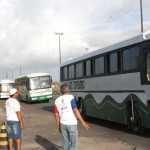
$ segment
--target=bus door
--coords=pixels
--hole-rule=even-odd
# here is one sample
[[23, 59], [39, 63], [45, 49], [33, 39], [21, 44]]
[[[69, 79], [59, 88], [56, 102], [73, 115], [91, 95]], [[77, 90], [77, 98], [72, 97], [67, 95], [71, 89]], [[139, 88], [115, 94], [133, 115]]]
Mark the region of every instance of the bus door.
[[141, 58], [141, 80], [143, 85], [148, 84], [150, 84], [150, 46], [149, 48], [144, 50]]

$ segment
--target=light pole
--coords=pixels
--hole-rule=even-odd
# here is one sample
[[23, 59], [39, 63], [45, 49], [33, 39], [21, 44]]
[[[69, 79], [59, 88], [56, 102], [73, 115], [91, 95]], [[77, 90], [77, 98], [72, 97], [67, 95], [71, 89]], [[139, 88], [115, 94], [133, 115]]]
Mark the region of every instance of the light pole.
[[141, 33], [143, 33], [143, 18], [142, 5], [142, 0], [140, 0], [140, 8], [141, 20]]
[[54, 34], [59, 36], [59, 59], [61, 65], [61, 54], [60, 41], [60, 35], [63, 35], [63, 33], [56, 33]]

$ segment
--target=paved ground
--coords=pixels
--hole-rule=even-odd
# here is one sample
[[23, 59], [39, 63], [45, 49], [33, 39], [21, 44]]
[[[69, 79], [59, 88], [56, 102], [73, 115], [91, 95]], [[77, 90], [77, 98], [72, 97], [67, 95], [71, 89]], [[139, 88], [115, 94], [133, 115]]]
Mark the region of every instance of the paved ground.
[[[23, 131], [23, 140], [22, 149], [25, 150], [62, 150], [60, 135], [55, 125], [54, 115], [52, 110], [53, 108], [53, 103], [49, 103], [31, 104], [21, 103], [22, 107], [23, 107], [22, 111], [23, 117], [25, 124], [25, 128]], [[90, 128], [87, 132], [85, 129], [84, 130], [79, 122], [78, 126], [79, 128], [79, 132], [78, 149], [81, 150], [131, 150], [136, 148], [136, 150], [149, 150], [146, 148], [142, 148], [144, 147], [137, 146], [137, 142], [142, 141], [140, 138], [134, 135], [126, 133], [123, 132], [125, 131], [119, 131], [109, 128], [95, 124], [91, 122], [88, 122], [89, 126], [90, 124]], [[5, 101], [0, 101], [0, 122], [5, 121], [5, 114], [4, 105]], [[146, 138], [144, 143], [143, 144], [147, 145], [149, 141], [150, 144], [150, 140]], [[131, 138], [131, 143], [129, 142], [128, 138]], [[133, 140], [135, 137], [135, 145]]]

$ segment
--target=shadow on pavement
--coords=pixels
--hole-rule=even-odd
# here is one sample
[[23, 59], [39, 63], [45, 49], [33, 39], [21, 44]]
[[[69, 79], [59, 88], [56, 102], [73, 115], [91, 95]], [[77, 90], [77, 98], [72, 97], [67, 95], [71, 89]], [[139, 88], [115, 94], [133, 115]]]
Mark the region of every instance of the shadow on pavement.
[[[113, 122], [105, 120], [94, 118], [90, 117], [86, 118], [88, 119], [87, 122], [93, 124], [94, 124], [108, 128], [113, 130], [117, 130], [125, 132], [131, 134], [135, 134], [133, 133], [128, 130], [126, 125]], [[135, 135], [145, 137], [147, 138], [150, 138], [150, 128], [144, 128], [143, 131], [143, 133], [138, 135], [138, 134]]]
[[53, 111], [54, 107], [55, 106], [44, 106], [46, 107], [42, 107], [42, 109], [50, 112], [54, 113], [54, 109]]
[[54, 144], [46, 139], [46, 138], [41, 137], [43, 136], [37, 135], [36, 134], [35, 141], [46, 150], [60, 150], [63, 148], [59, 146]]

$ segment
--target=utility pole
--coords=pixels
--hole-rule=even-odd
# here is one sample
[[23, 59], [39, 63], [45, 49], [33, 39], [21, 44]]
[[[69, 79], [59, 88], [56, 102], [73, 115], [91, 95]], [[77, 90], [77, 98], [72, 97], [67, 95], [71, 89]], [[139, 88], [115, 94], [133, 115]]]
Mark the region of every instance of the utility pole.
[[141, 33], [143, 33], [143, 18], [142, 5], [142, 0], [140, 0], [140, 8], [141, 20]]

